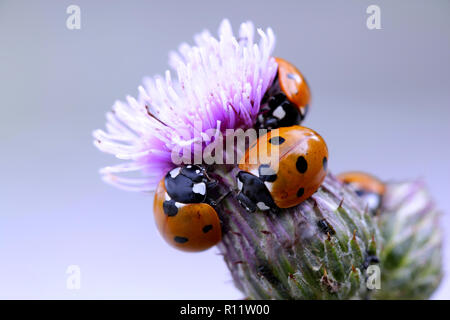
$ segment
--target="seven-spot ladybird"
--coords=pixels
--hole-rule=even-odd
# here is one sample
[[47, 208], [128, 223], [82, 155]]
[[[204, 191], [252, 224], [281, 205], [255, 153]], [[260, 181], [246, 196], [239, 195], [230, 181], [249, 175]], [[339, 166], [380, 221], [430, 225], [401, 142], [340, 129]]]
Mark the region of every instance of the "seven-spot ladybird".
[[375, 177], [367, 173], [354, 171], [355, 172], [348, 172], [340, 174], [336, 177], [344, 183], [350, 185], [354, 188], [356, 193], [364, 200], [367, 205], [369, 210], [372, 214], [376, 214], [381, 204], [383, 196], [385, 192], [385, 184]]
[[[271, 210], [276, 212], [280, 208], [286, 208], [295, 206], [311, 196], [320, 187], [327, 173], [328, 150], [325, 142], [321, 136], [311, 129], [299, 126], [283, 127], [269, 132], [257, 140], [256, 144], [248, 149], [244, 157], [240, 162], [239, 167], [240, 171], [237, 175], [239, 193], [237, 197], [243, 207], [252, 213], [257, 208], [261, 210]], [[278, 153], [277, 163], [270, 159]]]
[[154, 204], [154, 215], [157, 227], [164, 239], [170, 244], [176, 248], [186, 251], [203, 251], [217, 244], [221, 239], [222, 234], [219, 216], [213, 206], [215, 202], [208, 199], [207, 191], [210, 186], [214, 184], [206, 174], [204, 168], [196, 165], [188, 165], [172, 169], [160, 182], [155, 193]]
[[272, 129], [282, 127], [286, 127], [300, 124], [305, 117], [307, 113], [310, 100], [310, 91], [307, 83], [303, 76], [295, 66], [283, 59], [279, 58], [275, 58], [278, 65], [278, 70], [277, 75], [272, 85], [266, 93], [261, 104], [260, 112], [257, 118], [256, 128], [261, 128]]

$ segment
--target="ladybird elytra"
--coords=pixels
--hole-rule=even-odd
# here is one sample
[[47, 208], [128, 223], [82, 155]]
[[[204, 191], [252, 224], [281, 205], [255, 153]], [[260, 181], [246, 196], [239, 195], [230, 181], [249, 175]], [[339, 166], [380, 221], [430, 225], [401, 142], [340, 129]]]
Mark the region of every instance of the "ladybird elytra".
[[180, 250], [185, 251], [196, 252], [206, 250], [220, 242], [222, 235], [220, 219], [215, 209], [209, 203], [184, 203], [178, 202], [171, 198], [167, 191], [166, 186], [167, 179], [163, 178], [158, 185], [155, 194], [153, 208], [154, 216], [157, 228], [164, 240], [172, 246]]
[[358, 171], [350, 171], [337, 175], [337, 178], [346, 184], [354, 185], [356, 189], [363, 190], [367, 192], [372, 192], [381, 195], [385, 194], [385, 184], [379, 180], [379, 179], [372, 175], [364, 172]]
[[279, 84], [281, 89], [286, 95], [289, 101], [293, 103], [299, 108], [304, 108], [309, 105], [311, 97], [310, 89], [304, 77], [300, 71], [292, 64], [282, 58], [276, 57], [275, 59], [278, 65], [278, 74]]
[[[264, 183], [274, 202], [278, 208], [286, 208], [295, 206], [307, 199], [320, 187], [327, 173], [328, 151], [325, 141], [319, 134], [309, 128], [298, 126], [291, 126], [269, 131], [266, 135], [261, 136], [254, 147], [247, 150], [244, 159], [240, 161], [239, 169], [254, 176]], [[244, 196], [254, 202], [258, 203], [261, 192], [259, 187], [252, 192], [245, 185], [245, 181], [239, 181], [242, 186], [242, 193], [245, 188]], [[273, 152], [278, 155], [277, 163], [266, 161], [270, 158], [259, 157], [260, 153], [266, 147], [269, 154]], [[256, 180], [252, 179], [252, 185], [257, 185]], [[265, 207], [271, 207], [269, 203], [265, 203]], [[237, 177], [240, 180], [242, 174]]]

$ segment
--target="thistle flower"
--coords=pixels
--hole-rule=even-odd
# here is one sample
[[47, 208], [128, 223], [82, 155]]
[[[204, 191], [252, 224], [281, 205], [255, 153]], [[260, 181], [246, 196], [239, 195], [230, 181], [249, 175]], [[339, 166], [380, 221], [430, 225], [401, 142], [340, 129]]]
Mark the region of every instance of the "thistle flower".
[[376, 299], [427, 299], [438, 286], [442, 278], [442, 247], [443, 235], [440, 225], [440, 213], [431, 199], [423, 181], [418, 180], [410, 182], [393, 182], [387, 184], [387, 191], [382, 204], [381, 212], [377, 218], [378, 225], [384, 242], [380, 257], [382, 271], [382, 281], [381, 290], [376, 292]]
[[[139, 86], [139, 95], [138, 99], [128, 96], [125, 102], [117, 101], [107, 116], [106, 131], [98, 130], [94, 132], [94, 143], [101, 151], [113, 154], [118, 158], [129, 162], [103, 168], [101, 172], [105, 181], [123, 189], [135, 191], [153, 191], [160, 178], [174, 165], [171, 157], [172, 151], [191, 146], [192, 155], [185, 155], [189, 161], [209, 143], [203, 143], [199, 149], [194, 148], [194, 143], [210, 139], [203, 134], [209, 129], [215, 129], [224, 133], [226, 129], [246, 129], [254, 126], [263, 95], [273, 81], [276, 74], [277, 66], [272, 54], [275, 38], [271, 28], [264, 32], [258, 28], [259, 42], [255, 43], [255, 31], [252, 22], [243, 23], [240, 28], [238, 37], [234, 37], [229, 20], [224, 20], [219, 27], [219, 39], [214, 38], [207, 30], [195, 37], [196, 46], [180, 45], [178, 53], [174, 52], [170, 53], [170, 65], [176, 71], [177, 79], [172, 79], [170, 71], [166, 71], [165, 77], [146, 78], [143, 86]], [[136, 171], [144, 173], [142, 178], [131, 178], [119, 175]], [[196, 131], [196, 122], [201, 125], [200, 132]]]
[[[320, 189], [311, 197], [296, 207], [284, 210], [278, 214], [249, 214], [242, 210], [233, 198], [223, 203], [226, 231], [219, 248], [232, 275], [235, 285], [248, 297], [253, 299], [427, 299], [438, 286], [442, 277], [442, 233], [438, 225], [439, 215], [422, 182], [388, 183], [380, 211], [374, 218], [352, 188], [338, 181], [329, 173]], [[379, 267], [381, 282], [378, 286], [370, 281], [369, 268], [372, 264]]]
[[321, 187], [313, 196], [296, 207], [282, 210], [279, 214], [263, 213], [249, 214], [241, 209], [234, 199], [227, 200], [221, 208], [224, 213], [227, 228], [219, 248], [232, 275], [235, 285], [250, 299], [332, 299], [369, 298], [371, 293], [366, 285], [368, 265], [378, 262], [372, 259], [380, 253], [381, 241], [376, 223], [364, 208], [363, 204], [355, 193], [340, 183], [333, 175], [329, 174]]
[[[222, 240], [218, 247], [231, 273], [235, 284], [247, 298], [259, 299], [427, 298], [438, 284], [441, 276], [441, 234], [436, 231], [438, 214], [421, 184], [388, 184], [379, 216], [372, 216], [361, 199], [351, 187], [340, 183], [330, 172], [316, 193], [300, 205], [277, 212], [247, 212], [240, 204], [232, 190], [236, 190], [237, 165], [216, 164], [209, 167], [212, 179], [218, 183], [217, 193], [227, 195], [215, 208], [220, 214], [222, 225]], [[255, 42], [255, 31], [250, 21], [241, 25], [238, 36], [234, 36], [228, 21], [224, 20], [220, 26], [218, 40], [206, 30], [195, 38], [196, 46], [180, 45], [179, 52], [170, 54], [170, 65], [176, 72], [178, 78], [173, 80], [169, 71], [162, 77], [147, 78], [139, 89], [139, 98], [127, 97], [126, 102], [116, 102], [107, 116], [106, 130], [94, 131], [94, 144], [102, 151], [110, 153], [127, 162], [101, 169], [104, 180], [123, 189], [137, 191], [152, 191], [161, 179], [173, 166], [173, 150], [189, 150], [182, 158], [189, 163], [214, 140], [206, 132], [211, 129], [226, 134], [226, 129], [247, 129], [255, 125], [264, 95], [274, 82], [278, 66], [272, 55], [275, 38], [270, 28], [265, 32], [258, 29], [259, 41]], [[371, 265], [381, 266], [381, 290], [375, 290], [367, 284]], [[130, 173], [141, 173], [141, 177], [126, 177]], [[415, 282], [408, 281], [413, 275]]]

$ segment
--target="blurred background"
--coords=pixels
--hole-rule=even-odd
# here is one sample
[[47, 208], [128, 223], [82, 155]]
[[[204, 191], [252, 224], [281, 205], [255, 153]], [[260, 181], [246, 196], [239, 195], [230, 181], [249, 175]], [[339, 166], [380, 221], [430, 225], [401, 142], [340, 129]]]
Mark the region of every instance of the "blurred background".
[[[327, 1], [171, 1], [0, 1], [0, 179], [0, 298], [73, 298], [228, 299], [243, 298], [232, 284], [230, 276], [216, 248], [196, 255], [178, 252], [164, 243], [155, 229], [152, 211], [152, 196], [121, 191], [102, 183], [98, 173], [100, 167], [117, 162], [112, 156], [100, 153], [92, 144], [92, 130], [104, 127], [105, 115], [116, 99], [124, 99], [127, 94], [137, 96], [137, 87], [144, 76], [162, 73], [167, 69], [168, 52], [184, 41], [193, 42], [193, 35], [206, 28], [215, 33], [222, 19], [229, 18], [236, 31], [241, 22], [251, 20], [259, 27], [273, 27], [277, 37], [276, 55], [291, 61], [306, 75], [313, 93], [313, 103], [305, 125], [323, 134], [330, 150], [329, 168], [335, 173], [356, 169], [368, 171], [386, 180], [424, 179], [444, 215], [441, 226], [450, 232], [450, 147], [450, 34], [450, 1], [379, 1], [375, 0]], [[70, 30], [66, 27], [67, 7], [72, 4], [81, 7], [81, 30]], [[381, 30], [368, 30], [366, 9], [373, 3], [381, 8]], [[70, 290], [66, 287], [67, 267], [77, 265], [82, 274], [80, 290]], [[450, 281], [447, 275], [433, 298], [450, 298]], [[447, 274], [450, 268], [450, 244], [447, 236], [444, 261]]]

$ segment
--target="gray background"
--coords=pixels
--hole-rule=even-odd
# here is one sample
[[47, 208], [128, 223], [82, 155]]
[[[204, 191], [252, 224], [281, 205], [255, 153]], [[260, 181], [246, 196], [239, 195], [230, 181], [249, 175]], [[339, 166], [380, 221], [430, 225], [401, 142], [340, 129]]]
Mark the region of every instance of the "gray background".
[[[136, 95], [143, 76], [164, 72], [167, 67], [167, 54], [184, 40], [192, 43], [192, 36], [205, 28], [216, 31], [222, 18], [228, 17], [236, 29], [242, 21], [253, 20], [257, 26], [274, 28], [277, 38], [276, 54], [293, 62], [306, 76], [313, 91], [313, 105], [306, 124], [324, 135], [330, 150], [330, 169], [336, 172], [353, 169], [367, 170], [384, 179], [424, 178], [439, 206], [445, 213], [443, 227], [450, 231], [449, 163], [450, 37], [450, 1], [168, 1], [0, 1], [0, 173], [0, 298], [240, 298], [241, 294], [232, 286], [230, 276], [215, 249], [199, 254], [187, 254], [173, 250], [165, 244], [155, 230], [152, 214], [152, 196], [120, 191], [102, 183], [97, 172], [98, 168], [115, 162], [112, 156], [102, 154], [92, 146], [91, 131], [97, 128], [104, 128], [105, 113], [116, 99], [123, 99], [126, 94]], [[377, 3], [381, 8], [382, 30], [367, 30], [366, 25], [366, 7]], [[66, 290], [66, 267], [73, 264], [80, 266], [82, 275], [81, 290]], [[74, 3], [81, 7], [81, 30], [70, 31], [66, 27], [66, 7]], [[434, 297], [450, 298], [449, 282], [447, 278]], [[449, 251], [448, 244], [445, 248], [447, 271]]]

